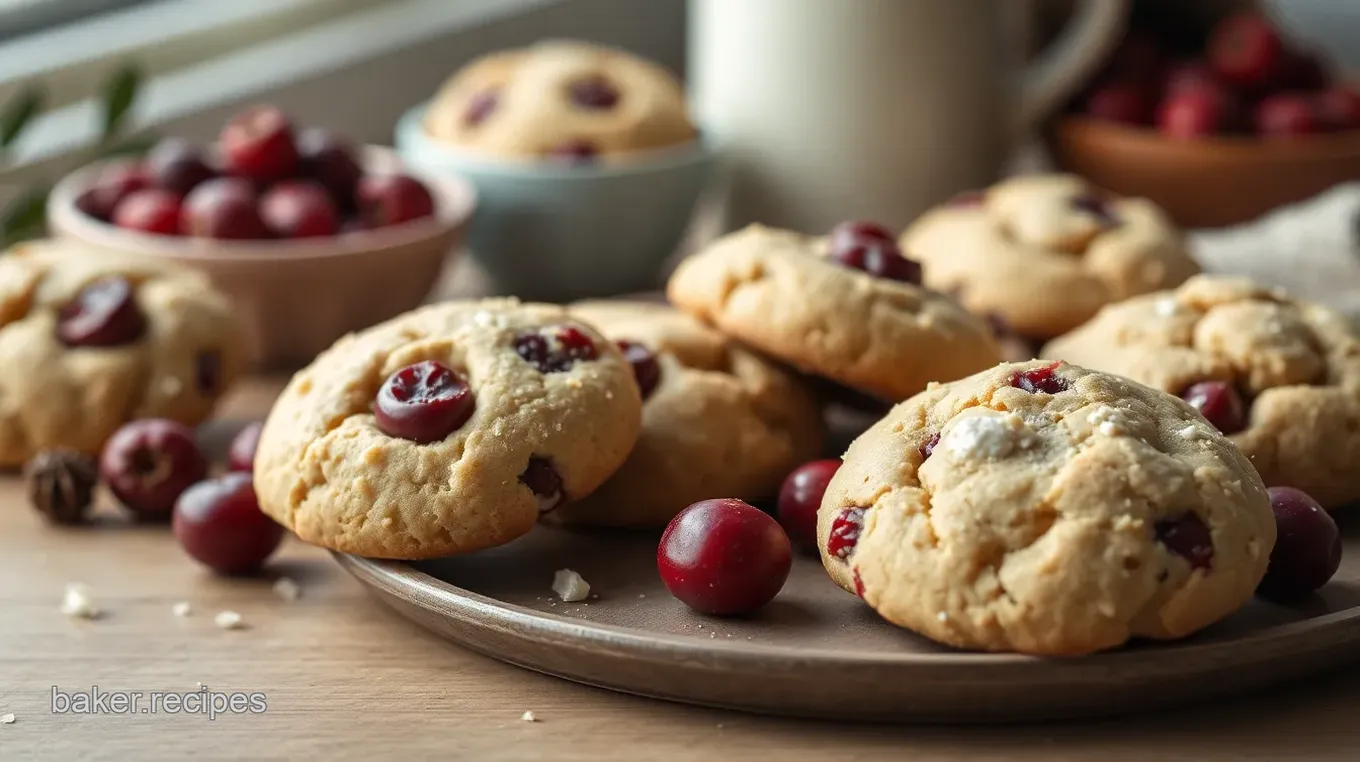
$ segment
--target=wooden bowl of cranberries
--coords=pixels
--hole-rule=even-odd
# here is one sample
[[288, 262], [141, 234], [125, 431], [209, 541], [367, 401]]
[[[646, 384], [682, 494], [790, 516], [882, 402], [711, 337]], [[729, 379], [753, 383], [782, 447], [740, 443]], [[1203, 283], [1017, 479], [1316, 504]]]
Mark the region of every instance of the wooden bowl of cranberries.
[[67, 176], [54, 188], [48, 203], [49, 224], [55, 235], [80, 241], [97, 249], [170, 260], [203, 270], [237, 303], [259, 366], [282, 368], [302, 365], [340, 337], [418, 306], [429, 295], [449, 255], [456, 250], [475, 206], [475, 190], [455, 175], [432, 176], [410, 173], [392, 150], [354, 145], [326, 129], [297, 130], [279, 109], [262, 105], [239, 114], [224, 126], [216, 143], [203, 149], [179, 138], [166, 138], [142, 159], [91, 164]]
[[1073, 113], [1057, 118], [1048, 138], [1054, 159], [1063, 169], [1081, 174], [1114, 193], [1152, 198], [1185, 227], [1217, 227], [1251, 220], [1279, 206], [1306, 199], [1340, 183], [1360, 178], [1360, 90], [1335, 81], [1317, 57], [1289, 41], [1261, 12], [1249, 11], [1223, 17], [1187, 48], [1146, 27], [1133, 28], [1104, 71], [1074, 105]]

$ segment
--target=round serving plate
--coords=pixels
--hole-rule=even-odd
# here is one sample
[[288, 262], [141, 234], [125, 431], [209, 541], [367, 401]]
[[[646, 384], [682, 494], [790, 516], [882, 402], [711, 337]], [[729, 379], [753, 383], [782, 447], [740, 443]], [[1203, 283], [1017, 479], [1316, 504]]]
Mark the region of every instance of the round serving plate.
[[[657, 533], [584, 533], [543, 526], [508, 546], [468, 556], [416, 563], [371, 560], [336, 554], [342, 566], [394, 610], [444, 638], [503, 661], [583, 683], [656, 698], [782, 715], [881, 721], [1003, 722], [1141, 711], [1276, 683], [1360, 658], [1360, 532], [1347, 531], [1344, 566], [1326, 589], [1294, 606], [1280, 606], [1256, 599], [1230, 618], [1190, 638], [1174, 643], [1135, 643], [1114, 652], [1066, 659], [961, 652], [942, 647], [883, 621], [861, 601], [831, 583], [815, 557], [797, 557], [785, 590], [764, 610], [745, 618], [715, 618], [694, 614], [666, 592], [654, 564]], [[563, 603], [550, 589], [555, 570], [574, 569], [592, 585], [589, 599]]]

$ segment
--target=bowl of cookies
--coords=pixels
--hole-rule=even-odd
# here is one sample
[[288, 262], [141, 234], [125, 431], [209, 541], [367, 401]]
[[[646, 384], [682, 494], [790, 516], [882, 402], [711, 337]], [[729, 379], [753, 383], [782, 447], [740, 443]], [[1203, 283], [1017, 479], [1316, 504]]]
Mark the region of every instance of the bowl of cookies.
[[663, 68], [624, 52], [576, 43], [555, 41], [492, 55], [472, 62], [451, 77], [432, 100], [409, 111], [397, 126], [396, 147], [404, 160], [433, 174], [455, 173], [475, 183], [481, 204], [470, 234], [470, 254], [487, 271], [497, 292], [532, 299], [563, 301], [655, 289], [660, 285], [666, 260], [678, 249], [713, 165], [713, 155], [689, 117], [680, 83]]
[[1168, 40], [1164, 31], [1152, 26], [1136, 27], [1113, 57], [1106, 71], [1076, 103], [1074, 112], [1056, 119], [1048, 138], [1056, 163], [1112, 191], [1155, 199], [1182, 225], [1198, 227], [1224, 226], [1251, 220], [1279, 206], [1309, 198], [1335, 185], [1360, 178], [1360, 91], [1336, 80], [1317, 56], [1290, 40], [1268, 18], [1254, 11], [1228, 16], [1188, 44]]
[[247, 110], [226, 123], [215, 146], [200, 147], [176, 138], [166, 138], [141, 160], [115, 160], [88, 165], [60, 180], [48, 200], [48, 218], [55, 235], [80, 241], [91, 248], [168, 261], [203, 270], [232, 298], [244, 323], [255, 361], [264, 366], [297, 366], [341, 336], [417, 306], [426, 298], [460, 239], [476, 204], [476, 190], [455, 175], [431, 176], [409, 170], [389, 148], [356, 145], [324, 129], [296, 130], [284, 113], [267, 105]]

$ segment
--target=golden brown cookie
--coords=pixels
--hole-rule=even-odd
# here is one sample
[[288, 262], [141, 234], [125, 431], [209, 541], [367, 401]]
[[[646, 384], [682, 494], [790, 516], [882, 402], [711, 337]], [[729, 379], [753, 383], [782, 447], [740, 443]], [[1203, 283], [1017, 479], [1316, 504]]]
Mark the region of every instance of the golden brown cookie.
[[87, 250], [67, 242], [41, 241], [17, 245], [0, 257], [0, 366], [6, 370], [0, 376], [0, 465], [15, 467], [43, 448], [68, 448], [94, 455], [122, 424], [136, 418], [169, 418], [191, 426], [207, 418], [218, 398], [246, 369], [243, 333], [228, 300], [200, 274], [149, 258], [133, 258]]
[[1004, 181], [979, 194], [968, 194], [922, 216], [900, 237], [903, 250], [924, 264], [926, 286], [953, 294], [973, 313], [997, 316], [1019, 334], [1034, 339], [1047, 339], [1071, 329], [1091, 317], [1102, 305], [1139, 294], [1175, 286], [1199, 271], [1178, 229], [1158, 207], [1144, 199], [1109, 197], [1072, 175], [1033, 175]]
[[1324, 306], [1292, 299], [1281, 292], [1264, 289], [1243, 278], [1199, 275], [1175, 290], [1137, 297], [1108, 307], [1087, 324], [1047, 344], [1041, 355], [1116, 373], [1189, 400], [1246, 454], [1268, 485], [1300, 488], [1331, 509], [1360, 499], [1360, 354], [1360, 333], [1343, 315]]
[[819, 456], [822, 439], [822, 420], [816, 401], [800, 379], [686, 315], [664, 305], [640, 302], [600, 301], [572, 305], [570, 313], [599, 328], [605, 336], [619, 342], [632, 362], [643, 394], [642, 431], [627, 461], [605, 484], [585, 499], [565, 505], [545, 518], [552, 523], [649, 528], [662, 527], [689, 504], [709, 498], [730, 497], [757, 500], [775, 496], [786, 473], [803, 462]]
[[945, 644], [968, 649], [1056, 655], [1081, 654], [1119, 646], [1134, 637], [1174, 640], [1230, 615], [1252, 596], [1266, 569], [1277, 531], [1265, 486], [1242, 454], [1182, 400], [1123, 378], [1066, 364], [1033, 361], [1003, 365], [951, 384], [937, 385], [901, 404], [852, 444], [824, 497], [818, 516], [819, 544], [826, 569], [842, 587], [855, 591], [885, 619]]
[[673, 146], [693, 140], [698, 134], [689, 117], [683, 92], [677, 80], [661, 67], [624, 52], [575, 42], [548, 41], [523, 49], [498, 53], [476, 60], [451, 77], [435, 97], [423, 122], [428, 136], [468, 151], [500, 159], [532, 159], [544, 156], [579, 161], [596, 157], [606, 161], [644, 150]]
[[680, 265], [668, 283], [668, 296], [676, 306], [717, 327], [720, 331], [797, 368], [892, 402], [922, 390], [928, 382], [953, 380], [999, 362], [999, 349], [987, 326], [948, 297], [919, 286], [919, 266], [902, 258], [890, 236], [868, 223], [847, 223], [825, 239], [754, 225], [721, 238]]
[[310, 543], [367, 557], [416, 559], [464, 553], [502, 544], [527, 532], [544, 512], [594, 491], [624, 460], [639, 434], [641, 400], [630, 366], [613, 343], [560, 307], [500, 299], [444, 303], [419, 309], [338, 341], [295, 375], [270, 412], [262, 432], [255, 461], [255, 483], [262, 510]]

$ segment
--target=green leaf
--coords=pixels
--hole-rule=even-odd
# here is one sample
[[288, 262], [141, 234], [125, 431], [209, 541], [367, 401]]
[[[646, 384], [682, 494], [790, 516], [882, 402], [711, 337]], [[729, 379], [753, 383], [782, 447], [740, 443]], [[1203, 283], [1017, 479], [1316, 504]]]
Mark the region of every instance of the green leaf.
[[5, 103], [3, 109], [0, 109], [0, 148], [6, 148], [12, 145], [33, 117], [40, 112], [45, 96], [44, 91], [36, 85], [28, 85], [13, 98]]
[[138, 93], [142, 78], [142, 71], [134, 64], [127, 64], [116, 71], [106, 84], [101, 94], [102, 113], [103, 117], [102, 128], [102, 140], [107, 141], [118, 134], [127, 118]]
[[0, 240], [6, 246], [42, 235], [45, 227], [46, 219], [45, 214], [47, 197], [50, 191], [50, 187], [40, 186], [27, 189], [8, 203], [0, 214]]

